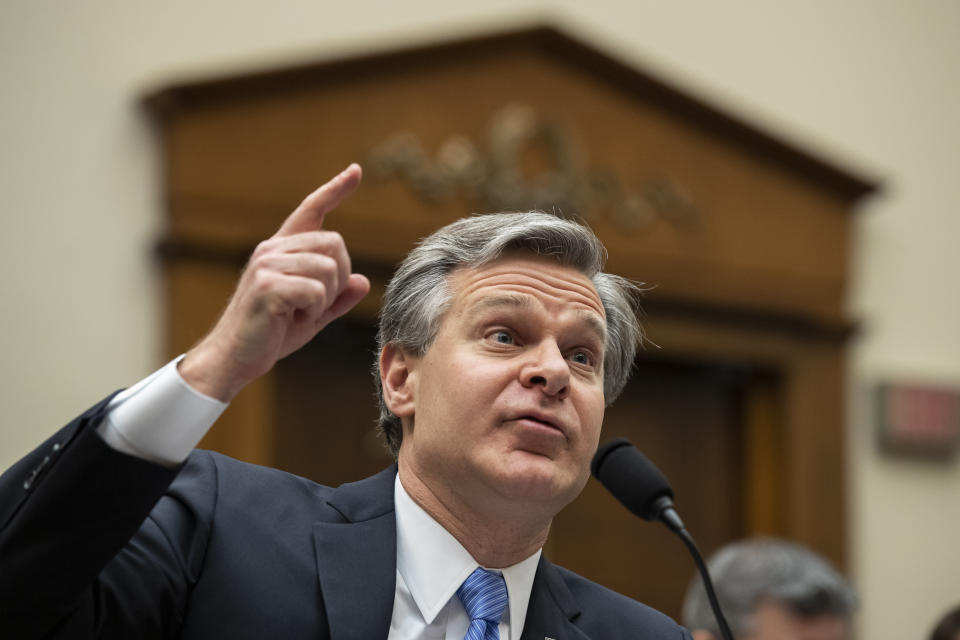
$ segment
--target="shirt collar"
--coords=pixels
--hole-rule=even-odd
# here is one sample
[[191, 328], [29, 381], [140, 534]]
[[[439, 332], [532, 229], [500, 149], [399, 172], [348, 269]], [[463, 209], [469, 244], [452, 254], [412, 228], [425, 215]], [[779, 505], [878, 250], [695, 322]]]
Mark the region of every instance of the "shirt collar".
[[[479, 565], [459, 542], [412, 499], [403, 487], [398, 474], [395, 481], [395, 504], [397, 523], [397, 568], [426, 623], [431, 624], [462, 583]], [[542, 550], [538, 550], [520, 563], [499, 570], [504, 576], [508, 593], [508, 611], [511, 640], [520, 639], [537, 567]]]

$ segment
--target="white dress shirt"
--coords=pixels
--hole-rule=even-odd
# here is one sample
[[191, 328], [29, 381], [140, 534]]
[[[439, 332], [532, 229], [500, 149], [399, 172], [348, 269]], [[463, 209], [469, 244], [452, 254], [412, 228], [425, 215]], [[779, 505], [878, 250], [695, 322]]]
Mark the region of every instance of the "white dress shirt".
[[[452, 535], [409, 497], [397, 476], [394, 495], [397, 524], [397, 580], [389, 640], [463, 640], [470, 622], [469, 618], [456, 593], [460, 585], [480, 565]], [[500, 623], [501, 640], [519, 640], [522, 632], [534, 578], [542, 550], [537, 550], [534, 554], [517, 564], [498, 570], [506, 581], [508, 604]]]
[[[397, 571], [394, 605], [388, 640], [462, 640], [471, 621], [455, 593], [460, 585], [479, 565], [456, 539], [410, 498], [397, 476], [394, 498], [397, 523]], [[108, 413], [96, 432], [114, 449], [164, 465], [175, 466], [183, 462], [228, 405], [196, 391], [180, 376], [177, 366], [180, 356], [140, 382], [114, 397], [108, 406]], [[508, 594], [508, 604], [500, 623], [501, 640], [520, 640], [541, 549], [528, 558], [510, 567], [497, 570], [504, 576]]]
[[181, 355], [151, 375], [115, 396], [108, 405], [108, 413], [98, 429], [99, 435], [114, 449], [171, 467], [183, 462], [226, 408], [227, 404], [196, 391], [180, 376], [177, 365], [183, 356]]

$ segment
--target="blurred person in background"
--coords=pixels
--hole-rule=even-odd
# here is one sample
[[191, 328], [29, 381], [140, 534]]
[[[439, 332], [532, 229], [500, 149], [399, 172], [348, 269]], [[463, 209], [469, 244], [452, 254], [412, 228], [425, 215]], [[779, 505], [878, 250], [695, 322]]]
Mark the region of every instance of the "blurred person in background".
[[[709, 558], [708, 565], [721, 607], [737, 640], [844, 640], [850, 637], [852, 616], [857, 606], [856, 593], [847, 580], [836, 572], [826, 560], [810, 550], [793, 543], [770, 538], [756, 538], [734, 542], [720, 549]], [[719, 640], [721, 636], [701, 580], [697, 575], [689, 586], [683, 605], [682, 617], [685, 625], [690, 629], [695, 640]]]
[[960, 640], [960, 605], [951, 610], [941, 618], [930, 636], [930, 640]]

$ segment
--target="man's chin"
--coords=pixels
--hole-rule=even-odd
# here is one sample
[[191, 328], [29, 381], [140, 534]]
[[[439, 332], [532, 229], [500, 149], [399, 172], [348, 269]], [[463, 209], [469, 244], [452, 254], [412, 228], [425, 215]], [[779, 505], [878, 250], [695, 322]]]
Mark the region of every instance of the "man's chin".
[[501, 492], [512, 500], [526, 503], [552, 506], [558, 511], [575, 498], [582, 490], [586, 482], [587, 476], [578, 477], [547, 457], [532, 453], [522, 452], [514, 452], [507, 464], [501, 469], [502, 473], [500, 480]]

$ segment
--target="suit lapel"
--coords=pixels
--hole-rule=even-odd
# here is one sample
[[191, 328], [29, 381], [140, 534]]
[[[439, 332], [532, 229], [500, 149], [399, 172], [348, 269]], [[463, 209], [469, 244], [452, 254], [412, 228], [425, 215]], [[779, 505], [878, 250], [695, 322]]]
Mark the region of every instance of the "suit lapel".
[[564, 582], [562, 577], [551, 563], [541, 556], [533, 584], [527, 615], [521, 640], [543, 640], [547, 638], [554, 640], [585, 640], [589, 638], [572, 622], [580, 614], [580, 608]]
[[[313, 529], [319, 579], [329, 623], [331, 637], [349, 639], [386, 638], [389, 632], [396, 587], [396, 520], [394, 511], [393, 490], [396, 470], [394, 466], [370, 478], [338, 487], [327, 501], [339, 514], [336, 522], [315, 522]], [[554, 565], [541, 556], [532, 588], [529, 606], [521, 640], [590, 640], [573, 622], [581, 610]]]
[[393, 467], [365, 480], [344, 485], [333, 492], [327, 503], [344, 519], [337, 522], [316, 522], [313, 529], [319, 579], [331, 637], [349, 639], [384, 638], [388, 635], [394, 602], [396, 575], [396, 526], [393, 498], [393, 484], [397, 468]]

